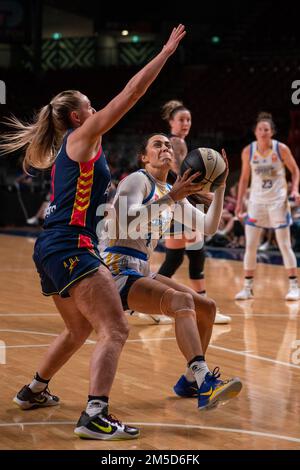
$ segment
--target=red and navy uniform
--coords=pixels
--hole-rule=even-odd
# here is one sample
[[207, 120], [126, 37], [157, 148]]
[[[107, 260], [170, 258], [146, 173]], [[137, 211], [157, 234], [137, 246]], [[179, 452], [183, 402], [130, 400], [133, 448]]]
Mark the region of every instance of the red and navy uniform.
[[69, 158], [66, 151], [67, 138], [73, 130], [69, 130], [66, 134], [52, 169], [51, 180], [51, 198], [44, 225], [44, 230], [36, 242], [33, 258], [41, 278], [43, 295], [59, 294], [63, 297], [69, 296], [68, 290], [75, 282], [96, 271], [99, 267], [101, 261], [97, 246], [98, 240], [96, 233], [96, 227], [101, 217], [96, 215], [98, 207], [106, 202], [108, 189], [110, 182], [110, 172], [101, 146], [96, 156], [86, 162], [77, 162]]

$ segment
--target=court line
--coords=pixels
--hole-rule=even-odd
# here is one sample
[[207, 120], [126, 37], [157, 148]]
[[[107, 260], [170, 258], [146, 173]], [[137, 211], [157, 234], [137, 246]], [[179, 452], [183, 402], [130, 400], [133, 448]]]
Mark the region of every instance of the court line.
[[[29, 330], [25, 330], [9, 329], [0, 329], [0, 333], [1, 332], [22, 333], [35, 334], [39, 335], [56, 337], [60, 335], [58, 334], [44, 332], [41, 332]], [[84, 344], [96, 344], [96, 341], [87, 339]], [[3, 347], [10, 348], [8, 347], [12, 348], [21, 347], [17, 345], [13, 345], [15, 346], [1, 346]], [[21, 345], [24, 347], [27, 345]]]
[[0, 349], [6, 349], [23, 348], [36, 348], [47, 347], [51, 345], [51, 343], [47, 343], [49, 344], [45, 344], [27, 345], [0, 345]]
[[[208, 348], [211, 348], [216, 349], [235, 354], [244, 356], [249, 357], [260, 360], [277, 364], [285, 366], [294, 367], [292, 368], [300, 369], [300, 366], [291, 363], [280, 361], [262, 356], [247, 353], [244, 351], [240, 351], [213, 345], [209, 344]], [[171, 337], [167, 338], [157, 338], [141, 339], [127, 340], [126, 343], [131, 342], [131, 343], [144, 342], [159, 341], [176, 340], [176, 338], [174, 337]]]
[[0, 329], [0, 332], [4, 332], [19, 333], [38, 334], [36, 335], [50, 336], [57, 337], [58, 335], [58, 334], [43, 332], [34, 331], [30, 330], [14, 329]]
[[[192, 429], [198, 429], [202, 430], [243, 434], [254, 436], [265, 437], [274, 439], [285, 440], [291, 442], [295, 442], [300, 443], [300, 438], [295, 437], [264, 432], [245, 430], [244, 429], [232, 428], [217, 427], [211, 426], [195, 425], [171, 423], [162, 423], [132, 422], [128, 422], [129, 425], [134, 426], [161, 427], [167, 428]], [[34, 422], [12, 423], [0, 423], [0, 427], [25, 426], [62, 425], [72, 425], [76, 424], [76, 421], [50, 421], [45, 422]]]
[[[219, 350], [259, 360], [276, 364], [290, 367], [300, 369], [300, 366], [298, 365], [269, 358], [262, 356], [251, 354], [244, 351], [233, 350], [233, 349], [223, 347], [214, 345], [209, 345], [210, 348]], [[162, 338], [158, 338], [138, 339], [130, 339], [125, 342], [128, 343], [140, 343], [160, 341], [173, 341], [177, 339], [174, 337]], [[58, 336], [58, 334], [40, 332], [25, 330], [4, 329], [0, 329], [0, 332], [8, 332], [23, 333], [36, 334], [48, 336]], [[96, 344], [96, 341], [87, 339], [85, 344]], [[21, 346], [15, 345], [13, 346], [6, 346], [12, 348], [17, 348]], [[0, 346], [0, 348], [4, 348], [5, 346]], [[22, 345], [23, 348], [27, 345]]]
[[[279, 314], [269, 313], [261, 314], [257, 313], [251, 314], [248, 317], [247, 314], [241, 313], [230, 313], [230, 316], [235, 317], [243, 317], [247, 319], [254, 317], [264, 317], [277, 318], [290, 317], [290, 313], [277, 313]], [[8, 317], [13, 316], [60, 316], [60, 314], [58, 313], [28, 313], [24, 312], [26, 313], [0, 313], [0, 316]], [[298, 311], [296, 315], [294, 316], [298, 318]], [[136, 325], [134, 326], [138, 326], [140, 325]]]

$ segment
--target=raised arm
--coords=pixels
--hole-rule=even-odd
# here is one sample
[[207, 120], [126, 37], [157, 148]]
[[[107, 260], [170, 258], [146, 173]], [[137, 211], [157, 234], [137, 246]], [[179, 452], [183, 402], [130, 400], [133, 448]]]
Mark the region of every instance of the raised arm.
[[186, 156], [188, 152], [187, 146], [184, 140], [184, 139], [174, 136], [173, 135], [170, 139], [173, 148], [175, 160], [172, 166], [173, 171], [175, 171], [177, 175], [178, 174], [180, 173], [180, 167], [183, 160]]
[[242, 160], [242, 168], [238, 188], [238, 193], [236, 206], [235, 211], [236, 216], [240, 218], [242, 217], [243, 209], [243, 203], [246, 192], [249, 182], [251, 170], [249, 159], [250, 159], [250, 146], [248, 146], [243, 149], [241, 158]]
[[[87, 149], [93, 149], [101, 136], [114, 126], [134, 105], [145, 93], [150, 85], [156, 78], [170, 56], [174, 53], [177, 48], [179, 43], [186, 34], [184, 26], [180, 24], [177, 28], [174, 28], [167, 42], [159, 54], [134, 76], [127, 84], [123, 90], [102, 109], [91, 116], [78, 128], [69, 136], [69, 146], [71, 153], [75, 146], [77, 150], [74, 152], [75, 158], [72, 155], [73, 160], [82, 161], [89, 160], [90, 155], [87, 155]], [[78, 144], [82, 150], [78, 152]]]

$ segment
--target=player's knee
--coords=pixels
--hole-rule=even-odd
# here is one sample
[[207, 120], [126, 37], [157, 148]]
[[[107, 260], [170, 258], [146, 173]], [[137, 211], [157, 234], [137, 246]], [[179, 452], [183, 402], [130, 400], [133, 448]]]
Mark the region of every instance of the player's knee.
[[204, 298], [206, 299], [201, 299], [201, 304], [197, 304], [196, 315], [197, 313], [197, 320], [202, 323], [204, 323], [204, 321], [206, 325], [210, 325], [214, 323], [216, 312], [216, 304], [214, 300], [210, 298]]
[[189, 273], [190, 279], [197, 280], [204, 279], [204, 269], [205, 257], [205, 253], [204, 249], [199, 249], [201, 250], [188, 250], [187, 252], [189, 259]]
[[161, 313], [167, 315], [174, 317], [181, 315], [187, 316], [188, 315], [196, 315], [195, 310], [195, 305], [193, 295], [187, 292], [178, 291], [172, 288], [168, 288], [164, 293], [161, 299]]
[[216, 313], [216, 303], [213, 299], [209, 298], [206, 298], [207, 303], [206, 308], [206, 314], [209, 321], [209, 323], [211, 323], [213, 324], [215, 319]]
[[121, 322], [122, 323], [118, 325], [114, 325], [112, 328], [106, 329], [106, 336], [108, 341], [113, 344], [120, 344], [124, 345], [128, 337], [129, 333], [129, 328], [128, 324]]
[[76, 329], [68, 329], [65, 331], [66, 339], [69, 343], [72, 343], [75, 347], [80, 345], [84, 343], [89, 336], [92, 330], [92, 326], [88, 324], [84, 325], [80, 324]]

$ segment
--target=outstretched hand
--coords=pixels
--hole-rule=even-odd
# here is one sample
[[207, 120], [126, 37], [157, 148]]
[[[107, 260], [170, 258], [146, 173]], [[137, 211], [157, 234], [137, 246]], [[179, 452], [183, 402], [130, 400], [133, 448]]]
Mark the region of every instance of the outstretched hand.
[[186, 35], [185, 26], [181, 24], [180, 24], [175, 28], [173, 28], [172, 32], [167, 42], [164, 46], [163, 50], [167, 52], [169, 54], [167, 55], [172, 55], [175, 51], [177, 48], [179, 43], [183, 38]]
[[203, 183], [194, 183], [194, 180], [198, 178], [201, 173], [197, 172], [190, 176], [191, 169], [187, 169], [182, 176], [178, 176], [169, 194], [175, 202], [180, 200], [192, 194], [198, 193], [203, 188]]

